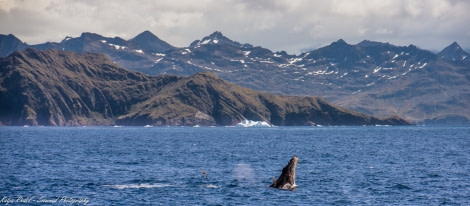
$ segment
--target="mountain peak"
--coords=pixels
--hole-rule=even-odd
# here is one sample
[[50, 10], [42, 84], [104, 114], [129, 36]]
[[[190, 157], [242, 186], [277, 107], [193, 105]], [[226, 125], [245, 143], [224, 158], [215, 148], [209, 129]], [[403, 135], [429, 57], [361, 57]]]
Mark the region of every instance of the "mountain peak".
[[213, 32], [210, 36], [209, 34], [209, 37], [216, 38], [226, 38], [222, 33], [221, 31], [217, 31]]
[[5, 34], [0, 34], [0, 38], [2, 39], [4, 38], [8, 40], [20, 41], [17, 37], [12, 34], [4, 35]]
[[164, 41], [160, 39], [150, 31], [147, 30], [139, 34], [129, 41], [130, 42], [137, 44], [139, 47], [143, 48], [146, 52], [155, 53], [165, 52], [166, 51], [173, 48], [173, 46]]
[[456, 42], [454, 40], [454, 42], [445, 48], [440, 52], [438, 54], [439, 57], [449, 60], [453, 61], [462, 60], [469, 60], [468, 58], [470, 55], [462, 49], [460, 45]]
[[95, 33], [87, 32], [83, 32], [80, 37], [81, 38], [93, 39], [97, 39], [104, 38], [100, 35]]
[[201, 44], [218, 44], [219, 42], [223, 44], [232, 44], [237, 43], [239, 42], [235, 42], [228, 38], [223, 35], [222, 32], [218, 31], [215, 32], [208, 36], [203, 38], [200, 43]]
[[335, 42], [331, 43], [331, 45], [329, 46], [337, 47], [352, 46], [348, 44], [345, 40], [341, 39], [340, 39]]
[[0, 55], [1, 57], [9, 55], [11, 53], [16, 50], [22, 49], [28, 46], [24, 43], [15, 36], [11, 34], [6, 35], [0, 34]]
[[145, 30], [145, 31], [139, 34], [132, 39], [159, 39], [158, 37], [151, 32], [147, 30]]
[[460, 45], [455, 41], [450, 45], [456, 45], [460, 47]]
[[216, 31], [214, 32], [208, 36], [205, 37], [201, 40], [197, 40], [192, 43], [191, 43], [190, 47], [194, 47], [209, 44], [229, 45], [231, 45], [237, 47], [248, 48], [250, 48], [254, 47], [250, 44], [242, 44], [238, 42], [232, 40], [222, 34], [222, 32], [218, 31]]
[[390, 46], [390, 44], [389, 43], [385, 43], [374, 41], [368, 40], [365, 40], [361, 41], [361, 42], [357, 44], [357, 46], [362, 47], [380, 46]]
[[453, 43], [448, 46], [448, 47], [453, 49], [456, 50], [462, 50], [462, 49], [459, 44], [455, 41]]
[[334, 43], [343, 44], [347, 44], [347, 42], [345, 40], [341, 39], [338, 40]]

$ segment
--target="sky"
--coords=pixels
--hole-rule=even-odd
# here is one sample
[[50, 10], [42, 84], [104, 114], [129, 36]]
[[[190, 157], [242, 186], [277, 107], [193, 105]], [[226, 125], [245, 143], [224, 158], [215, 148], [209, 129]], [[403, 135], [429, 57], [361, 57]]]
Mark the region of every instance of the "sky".
[[464, 48], [470, 48], [470, 1], [466, 0], [165, 0], [141, 0], [135, 1], [119, 0], [0, 0], [0, 34], [12, 34], [28, 44], [35, 44], [47, 42], [59, 42], [67, 36], [78, 37], [83, 32], [92, 32], [108, 37], [118, 36], [128, 40], [146, 30], [150, 31], [161, 39], [174, 46], [181, 47], [189, 46], [192, 41], [200, 39], [218, 30], [232, 40], [264, 47], [274, 51], [286, 51], [291, 54], [299, 54], [303, 51], [313, 50], [330, 44], [340, 38], [351, 44], [356, 44], [363, 40], [386, 42], [399, 46], [415, 45], [423, 49], [438, 51], [456, 41]]

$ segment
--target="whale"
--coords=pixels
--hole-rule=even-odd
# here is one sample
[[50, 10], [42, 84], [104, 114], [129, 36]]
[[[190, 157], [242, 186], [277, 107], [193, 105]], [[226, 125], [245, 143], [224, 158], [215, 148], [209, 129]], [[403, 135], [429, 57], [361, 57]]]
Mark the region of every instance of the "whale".
[[279, 189], [287, 190], [291, 190], [296, 188], [298, 186], [295, 184], [296, 174], [296, 167], [298, 162], [298, 158], [295, 154], [291, 159], [286, 166], [282, 169], [282, 173], [281, 174], [277, 179], [277, 180], [272, 177], [272, 179], [273, 183], [269, 186], [271, 187]]

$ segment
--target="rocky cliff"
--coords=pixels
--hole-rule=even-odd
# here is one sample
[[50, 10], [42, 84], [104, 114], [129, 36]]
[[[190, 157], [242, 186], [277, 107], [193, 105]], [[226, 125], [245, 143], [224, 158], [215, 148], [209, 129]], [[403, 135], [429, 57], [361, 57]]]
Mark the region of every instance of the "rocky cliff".
[[209, 72], [199, 73], [189, 77], [180, 77], [172, 75], [150, 76], [122, 68], [115, 64], [105, 55], [92, 53], [77, 53], [64, 51], [27, 49], [23, 51], [15, 52], [9, 56], [0, 59], [0, 120], [3, 125], [116, 125], [233, 125], [245, 119], [265, 121], [277, 125], [366, 125], [385, 124], [389, 125], [408, 124], [405, 120], [395, 117], [381, 119], [335, 106], [320, 98], [301, 96], [282, 96], [259, 92], [232, 84]]

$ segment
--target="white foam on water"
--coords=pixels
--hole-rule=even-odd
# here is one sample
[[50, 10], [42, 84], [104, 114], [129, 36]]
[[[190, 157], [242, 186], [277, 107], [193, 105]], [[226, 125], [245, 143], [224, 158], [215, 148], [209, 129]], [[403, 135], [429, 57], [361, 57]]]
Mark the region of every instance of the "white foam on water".
[[204, 186], [207, 188], [215, 189], [219, 188], [219, 186], [211, 184], [208, 184]]
[[173, 186], [171, 184], [157, 183], [149, 183], [151, 184], [145, 183], [141, 183], [143, 184], [122, 184], [110, 185], [106, 185], [104, 186], [111, 187], [117, 189], [130, 189], [151, 188], [160, 188], [169, 187]]
[[240, 127], [270, 127], [272, 126], [268, 123], [263, 121], [244, 120], [242, 121], [235, 126]]

